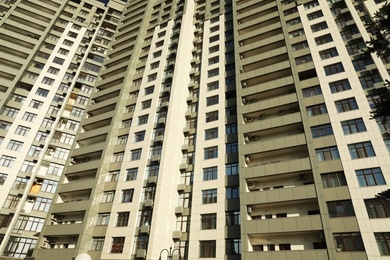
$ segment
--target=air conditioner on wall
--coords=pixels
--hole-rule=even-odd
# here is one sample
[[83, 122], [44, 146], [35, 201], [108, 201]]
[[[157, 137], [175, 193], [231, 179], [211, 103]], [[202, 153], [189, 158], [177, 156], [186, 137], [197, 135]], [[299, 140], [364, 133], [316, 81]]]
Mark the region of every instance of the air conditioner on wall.
[[245, 157], [245, 161], [246, 163], [250, 163], [250, 158], [249, 157]]
[[247, 206], [247, 210], [248, 214], [252, 214], [253, 213], [252, 208], [251, 206]]

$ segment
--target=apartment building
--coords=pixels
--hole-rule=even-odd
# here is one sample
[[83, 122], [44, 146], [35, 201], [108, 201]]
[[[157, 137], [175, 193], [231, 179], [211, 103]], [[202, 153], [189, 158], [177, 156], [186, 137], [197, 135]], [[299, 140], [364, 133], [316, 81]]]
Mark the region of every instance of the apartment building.
[[53, 0], [31, 1], [0, 0], [0, 52], [0, 183], [2, 192], [0, 196], [0, 255], [18, 258], [32, 256], [36, 259], [71, 259], [85, 252], [93, 259], [155, 259], [168, 257], [165, 250], [172, 246], [175, 258], [194, 259], [203, 258], [232, 259], [381, 259], [390, 255], [389, 201], [375, 197], [389, 188], [390, 126], [382, 119], [372, 120], [369, 113], [379, 100], [372, 90], [383, 86], [384, 80], [389, 77], [390, 61], [360, 52], [371, 35], [364, 26], [382, 5], [382, 1], [288, 0], [283, 1], [265, 0], [170, 0], [132, 1]]

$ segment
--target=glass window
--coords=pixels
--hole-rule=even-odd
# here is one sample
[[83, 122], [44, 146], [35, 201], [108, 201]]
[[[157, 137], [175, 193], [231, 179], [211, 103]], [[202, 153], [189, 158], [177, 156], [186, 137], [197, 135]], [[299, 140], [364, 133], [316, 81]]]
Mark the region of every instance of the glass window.
[[216, 96], [208, 97], [206, 100], [206, 105], [209, 106], [214, 105], [219, 103], [219, 97], [217, 94]]
[[211, 229], [216, 229], [216, 218], [217, 214], [215, 213], [211, 213], [213, 214], [202, 214], [201, 217], [201, 228], [202, 230]]
[[331, 49], [327, 49], [319, 52], [321, 59], [323, 60], [338, 56], [339, 55], [337, 49], [335, 48], [329, 48]]
[[226, 164], [226, 174], [227, 176], [239, 174], [239, 167], [238, 163], [234, 163], [232, 164]]
[[218, 128], [211, 128], [213, 129], [209, 129], [205, 130], [205, 140], [208, 140], [218, 138]]
[[108, 225], [110, 217], [110, 213], [99, 213], [97, 219], [96, 225], [99, 226], [104, 226]]
[[325, 74], [327, 75], [331, 75], [339, 73], [344, 71], [344, 68], [341, 62], [333, 64], [326, 66], [324, 66]]
[[332, 147], [331, 147], [316, 149], [316, 151], [317, 161], [319, 162], [331, 160], [339, 159], [340, 157], [338, 150], [336, 146]]
[[113, 237], [112, 240], [111, 248], [110, 253], [122, 253], [125, 241], [125, 237]]
[[105, 237], [93, 237], [92, 245], [91, 250], [94, 251], [100, 251], [102, 250], [104, 245]]
[[212, 112], [206, 113], [206, 123], [209, 122], [215, 121], [218, 120], [218, 111], [214, 111]]
[[139, 160], [141, 157], [142, 149], [133, 149], [135, 150], [131, 150], [130, 160], [132, 161], [137, 160]]
[[217, 202], [217, 189], [210, 189], [208, 190], [203, 190], [202, 193], [202, 204], [218, 203]]
[[312, 106], [306, 108], [308, 116], [308, 117], [317, 116], [315, 115], [327, 114], [327, 110], [325, 104], [320, 104]]
[[358, 119], [354, 119], [341, 122], [341, 124], [344, 134], [351, 134], [355, 133], [364, 132], [366, 131], [366, 128], [364, 122], [362, 118], [356, 118]]
[[126, 177], [125, 181], [127, 181], [136, 180], [138, 172], [138, 168], [130, 168], [132, 169], [127, 169], [126, 172]]
[[134, 189], [125, 189], [127, 190], [122, 190], [121, 203], [125, 203], [132, 202], [133, 195], [134, 193]]
[[331, 172], [333, 173], [329, 173], [321, 174], [321, 177], [324, 189], [325, 188], [330, 188], [335, 187], [346, 186], [347, 184], [344, 173], [342, 172]]
[[349, 83], [348, 79], [344, 79], [342, 80], [341, 80], [329, 83], [330, 88], [332, 93], [340, 92], [345, 91], [351, 89], [350, 83]]
[[382, 173], [381, 168], [377, 167], [375, 168], [370, 168], [358, 170], [355, 171], [356, 173], [360, 188], [361, 187], [372, 186], [381, 185], [385, 185], [386, 183]]
[[205, 161], [206, 159], [210, 159], [217, 158], [218, 156], [218, 146], [214, 146], [212, 147], [204, 148], [204, 157]]
[[390, 216], [390, 201], [384, 199], [378, 198], [374, 198], [370, 199], [366, 199], [364, 200], [367, 211], [369, 218], [389, 218]]
[[326, 34], [328, 35], [325, 35], [315, 38], [316, 45], [320, 45], [328, 43], [333, 41], [333, 39], [331, 35], [330, 34]]
[[350, 153], [352, 159], [362, 158], [375, 156], [375, 154], [374, 150], [370, 141], [366, 141], [368, 142], [357, 143], [348, 145], [348, 149]]
[[390, 232], [382, 232], [378, 233], [374, 233], [377, 244], [381, 255], [390, 255]]
[[302, 90], [303, 96], [303, 97], [307, 98], [305, 97], [310, 97], [322, 94], [322, 91], [320, 86], [318, 85], [316, 86], [315, 86], [308, 88]]
[[128, 225], [128, 221], [130, 216], [130, 212], [119, 212], [117, 217], [117, 221], [116, 226], [119, 227], [127, 226]]
[[336, 247], [337, 247], [336, 251], [365, 251], [362, 239], [360, 233], [355, 232], [357, 233], [337, 233], [333, 234], [335, 241]]
[[355, 214], [352, 202], [351, 200], [346, 200], [344, 201], [339, 201], [327, 202], [327, 206], [330, 218], [331, 217], [340, 217], [355, 216]]
[[202, 258], [215, 258], [216, 256], [216, 241], [214, 240], [208, 240], [206, 241], [200, 241], [200, 251], [199, 256]]
[[331, 124], [326, 124], [324, 125], [317, 126], [311, 127], [312, 138], [316, 138], [329, 135], [333, 135], [333, 132]]
[[203, 181], [214, 180], [216, 180], [218, 175], [218, 167], [216, 166], [213, 167], [203, 168]]

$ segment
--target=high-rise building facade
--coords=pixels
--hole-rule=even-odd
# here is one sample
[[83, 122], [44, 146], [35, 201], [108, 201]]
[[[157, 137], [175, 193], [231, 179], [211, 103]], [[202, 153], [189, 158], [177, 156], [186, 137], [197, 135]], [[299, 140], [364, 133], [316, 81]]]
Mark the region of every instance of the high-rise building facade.
[[283, 0], [209, 0], [94, 1], [90, 0], [0, 0], [0, 203], [0, 255], [18, 258], [32, 256], [36, 259], [71, 259], [81, 253], [87, 253], [94, 259], [158, 259], [162, 249], [171, 247], [185, 259], [211, 258], [228, 259], [380, 259], [390, 256], [390, 202], [375, 196], [390, 187], [390, 126], [385, 119], [370, 119], [370, 112], [379, 100], [371, 90], [382, 87], [389, 74], [389, 60], [360, 52], [371, 35], [365, 25], [384, 2], [369, 0]]

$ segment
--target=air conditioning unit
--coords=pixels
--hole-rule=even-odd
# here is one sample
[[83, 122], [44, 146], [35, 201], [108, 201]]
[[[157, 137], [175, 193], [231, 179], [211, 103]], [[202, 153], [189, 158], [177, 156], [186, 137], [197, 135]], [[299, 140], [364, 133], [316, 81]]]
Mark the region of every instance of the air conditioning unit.
[[250, 142], [249, 137], [247, 136], [245, 136], [244, 140], [246, 144]]
[[42, 248], [50, 249], [48, 248], [50, 248], [50, 244], [47, 242], [43, 242], [42, 244]]
[[240, 55], [240, 59], [244, 59], [244, 56], [242, 55]]
[[246, 156], [245, 158], [245, 162], [248, 163], [250, 163], [250, 157]]
[[242, 86], [245, 87], [247, 87], [247, 83], [246, 82], [242, 82]]
[[259, 116], [259, 119], [262, 120], [266, 118], [266, 115], [263, 114]]
[[245, 105], [247, 101], [246, 100], [245, 98], [242, 98], [242, 103]]
[[242, 42], [239, 43], [240, 46], [244, 46], [244, 43]]
[[240, 67], [240, 72], [243, 73], [244, 71], [243, 67], [241, 65]]
[[256, 189], [256, 183], [254, 182], [248, 182], [248, 189], [251, 190]]
[[250, 216], [253, 212], [252, 209], [252, 207], [251, 206], [247, 206], [247, 211]]
[[280, 115], [278, 116], [282, 116], [285, 115], [285, 111], [284, 110], [280, 110], [278, 114]]

